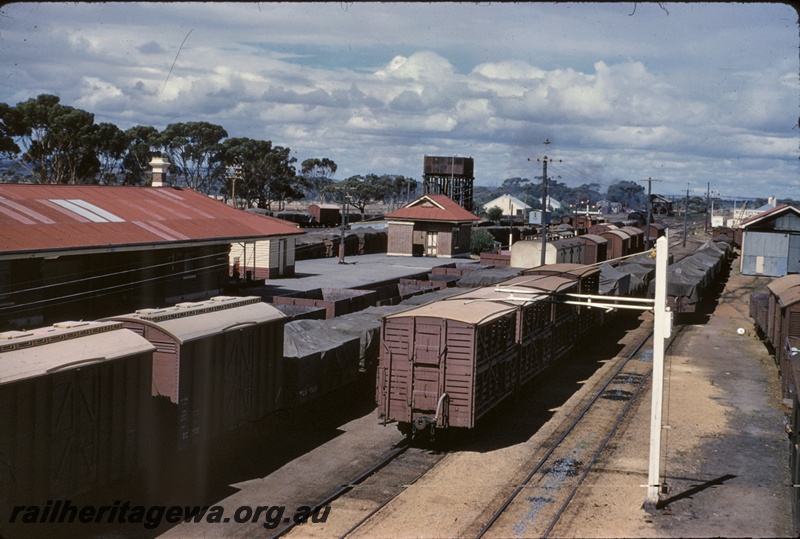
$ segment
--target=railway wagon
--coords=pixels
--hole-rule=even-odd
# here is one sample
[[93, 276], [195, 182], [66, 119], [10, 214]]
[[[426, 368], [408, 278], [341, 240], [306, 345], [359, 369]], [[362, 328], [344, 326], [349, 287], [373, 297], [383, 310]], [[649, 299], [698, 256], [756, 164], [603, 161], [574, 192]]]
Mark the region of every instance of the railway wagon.
[[800, 286], [800, 274], [791, 274], [771, 281], [767, 286], [770, 295], [768, 308], [767, 321], [767, 326], [765, 329], [765, 339], [770, 346], [776, 351], [781, 345], [781, 338], [780, 334], [782, 314], [778, 305], [778, 298], [787, 290], [794, 287]]
[[[688, 256], [669, 266], [667, 276], [667, 304], [674, 313], [692, 313], [699, 312], [701, 306], [708, 297], [710, 292], [729, 262], [727, 252], [712, 245], [707, 245]], [[655, 283], [651, 281], [650, 286], [651, 298], [654, 293]]]
[[592, 234], [585, 234], [577, 237], [578, 240], [584, 242], [584, 258], [583, 262], [588, 265], [601, 263], [606, 261], [608, 248], [608, 240], [598, 235]]
[[335, 204], [317, 203], [319, 204], [312, 204], [308, 206], [308, 213], [314, 216], [315, 222], [321, 226], [332, 227], [341, 224], [341, 215], [340, 206]]
[[154, 346], [119, 323], [103, 322], [65, 322], [29, 331], [11, 331], [0, 334], [0, 473], [0, 507], [23, 504], [44, 504], [45, 500], [65, 499], [129, 478], [146, 466], [149, 425], [150, 387]]
[[754, 325], [762, 339], [766, 339], [766, 333], [768, 326], [768, 319], [770, 295], [769, 293], [759, 292], [751, 292], [749, 300], [749, 315], [754, 321]]
[[630, 241], [629, 254], [639, 253], [644, 251], [645, 247], [645, 232], [640, 228], [633, 226], [626, 226], [619, 229], [630, 236]]
[[162, 309], [143, 309], [130, 314], [115, 316], [111, 319], [138, 333], [154, 345], [152, 393], [156, 400], [160, 426], [168, 437], [174, 437], [176, 451], [181, 451], [200, 445], [246, 422], [255, 421], [282, 407], [283, 347], [285, 315], [258, 297], [241, 297], [218, 296], [206, 301], [185, 303]]
[[436, 428], [458, 427], [473, 428], [479, 418], [511, 394], [515, 388], [517, 307], [511, 304], [486, 301], [455, 301], [434, 302], [384, 317], [381, 330], [382, 343], [376, 382], [379, 413], [385, 421], [397, 421], [399, 430], [408, 436], [429, 429], [432, 435]]
[[361, 336], [354, 331], [343, 331], [341, 326], [335, 329], [331, 324], [335, 319], [324, 320], [298, 320], [286, 324], [283, 343], [284, 375], [282, 386], [285, 408], [293, 408], [308, 404], [328, 394], [348, 386], [358, 380], [361, 369], [361, 348], [366, 355], [367, 344], [362, 345]]
[[[499, 298], [513, 298], [512, 303], [518, 304], [518, 320], [517, 341], [519, 345], [519, 357], [517, 369], [517, 383], [520, 387], [569, 351], [580, 336], [579, 308], [558, 300], [558, 294], [576, 294], [579, 282], [575, 279], [556, 275], [528, 275], [512, 278], [500, 284], [493, 289]], [[519, 305], [520, 299], [528, 300]], [[467, 294], [458, 297], [469, 297]]]
[[633, 254], [630, 247], [631, 241], [629, 234], [619, 229], [608, 229], [608, 230], [597, 232], [598, 235], [608, 240], [607, 255], [607, 260], [614, 260]]
[[[792, 375], [794, 391], [792, 393], [792, 418], [791, 429], [789, 433], [790, 443], [790, 464], [791, 484], [796, 485], [800, 484], [800, 386], [800, 351], [800, 340], [796, 340], [792, 343], [795, 351], [792, 352], [789, 364], [792, 371]], [[800, 536], [800, 489], [792, 487], [791, 493], [793, 536]]]
[[385, 317], [382, 328], [382, 346], [377, 379], [377, 397], [380, 415], [387, 421], [397, 421], [401, 432], [412, 435], [425, 429], [453, 427], [472, 428], [482, 416], [572, 348], [579, 336], [578, 307], [562, 302], [554, 294], [577, 292], [578, 280], [573, 276], [533, 275], [513, 278], [494, 286], [477, 288], [438, 300], [418, 308]]
[[794, 390], [793, 375], [790, 363], [790, 359], [793, 355], [791, 343], [797, 343], [800, 338], [800, 285], [783, 290], [777, 299], [777, 308], [779, 315], [776, 319], [778, 340], [775, 346], [775, 358], [780, 370], [782, 393], [784, 398], [791, 398], [791, 394]]
[[[541, 266], [524, 270], [521, 274], [526, 276], [539, 275], [548, 275], [557, 276], [575, 281], [577, 285], [574, 293], [586, 295], [599, 295], [600, 279], [601, 272], [598, 266], [565, 263]], [[603, 315], [602, 309], [593, 309], [586, 307], [582, 307], [577, 318], [578, 332], [584, 334], [596, 328], [601, 323]]]

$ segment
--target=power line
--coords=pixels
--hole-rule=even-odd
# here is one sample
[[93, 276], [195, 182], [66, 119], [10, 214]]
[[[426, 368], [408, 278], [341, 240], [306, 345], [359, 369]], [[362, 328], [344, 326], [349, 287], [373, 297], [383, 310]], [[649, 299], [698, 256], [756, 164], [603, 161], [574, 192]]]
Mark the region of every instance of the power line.
[[[89, 290], [81, 292], [18, 304], [4, 306], [0, 306], [0, 311], [17, 310], [23, 311], [27, 308], [35, 305], [51, 303], [52, 306], [65, 304], [80, 300], [80, 296], [85, 296], [94, 294], [99, 296], [108, 295], [101, 292], [114, 290], [122, 288], [133, 288], [137, 285], [141, 284], [165, 279], [169, 279], [186, 274], [193, 273], [198, 273], [198, 270], [191, 269], [166, 275], [159, 276], [102, 288]], [[207, 266], [202, 269], [213, 269], [217, 268], [228, 267], [228, 263]]]
[[[138, 267], [131, 269], [108, 273], [66, 281], [23, 289], [6, 292], [2, 296], [8, 296], [50, 288], [83, 282], [136, 272], [142, 271], [175, 264], [199, 260], [206, 258], [222, 256], [225, 253], [213, 253], [215, 254], [203, 255], [196, 257], [183, 259], [162, 263]], [[83, 272], [75, 272], [67, 275], [79, 275]], [[32, 280], [28, 282], [36, 282]]]
[[[549, 162], [560, 162], [563, 160], [552, 160], [546, 155], [542, 158], [536, 158], [535, 161], [543, 163], [542, 188], [542, 212], [541, 233], [542, 237], [541, 258], [541, 265], [544, 266], [546, 261], [547, 227], [546, 221], [547, 213], [547, 166]], [[551, 144], [549, 139], [545, 139], [544, 144], [546, 148]], [[528, 161], [533, 161], [533, 158], [528, 158]]]

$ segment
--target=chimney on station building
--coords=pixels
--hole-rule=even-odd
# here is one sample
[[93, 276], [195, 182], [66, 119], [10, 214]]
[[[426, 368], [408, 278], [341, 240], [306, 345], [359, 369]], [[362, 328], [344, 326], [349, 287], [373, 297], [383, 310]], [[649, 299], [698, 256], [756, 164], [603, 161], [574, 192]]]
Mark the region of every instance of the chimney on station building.
[[152, 176], [151, 187], [162, 187], [168, 185], [167, 178], [167, 171], [171, 164], [167, 158], [161, 156], [157, 156], [152, 159], [149, 164], [152, 169]]

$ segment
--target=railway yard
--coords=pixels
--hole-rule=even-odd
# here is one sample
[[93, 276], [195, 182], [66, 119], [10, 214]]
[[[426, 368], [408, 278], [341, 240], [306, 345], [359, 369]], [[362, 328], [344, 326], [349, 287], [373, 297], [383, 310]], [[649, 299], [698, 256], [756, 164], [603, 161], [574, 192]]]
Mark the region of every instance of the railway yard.
[[[661, 471], [664, 482], [658, 510], [643, 510], [647, 482], [652, 364], [652, 313], [621, 311], [595, 331], [580, 335], [566, 354], [480, 417], [473, 429], [435, 429], [435, 440], [405, 436], [375, 394], [375, 381], [339, 389], [297, 409], [283, 410], [235, 429], [196, 460], [197, 453], [184, 453], [157, 469], [150, 469], [122, 491], [160, 505], [215, 505], [231, 516], [241, 507], [283, 506], [289, 515], [295, 507], [316, 508], [312, 521], [296, 524], [289, 518], [165, 523], [150, 529], [134, 526], [63, 526], [0, 530], [10, 538], [18, 532], [105, 537], [493, 537], [793, 537], [787, 412], [775, 363], [757, 334], [748, 310], [751, 291], [763, 290], [770, 280], [740, 275], [735, 259], [710, 296], [707, 309], [678, 316], [666, 352]], [[298, 273], [307, 277], [291, 283], [296, 291], [326, 286], [354, 287], [353, 280], [379, 282], [397, 276], [421, 274], [417, 258], [385, 263], [367, 255], [342, 266], [333, 259], [298, 261]], [[699, 234], [682, 243], [673, 238], [669, 250], [677, 260], [696, 250], [707, 238]], [[432, 425], [442, 425], [438, 407]]]
[[[691, 316], [677, 325], [667, 351], [662, 474], [666, 483], [662, 497], [663, 507], [651, 514], [642, 508], [646, 490], [649, 430], [652, 315], [627, 313], [605, 330], [601, 339], [594, 335], [528, 385], [526, 391], [492, 412], [475, 430], [465, 434], [448, 433], [432, 447], [407, 447], [401, 434], [391, 425], [382, 426], [371, 407], [360, 417], [334, 418], [319, 410], [307, 426], [337, 429], [334, 437], [266, 475], [230, 485], [237, 491], [217, 501], [228, 509], [269, 500], [290, 506], [319, 505], [331, 508], [323, 522], [283, 523], [267, 532], [267, 536], [314, 537], [792, 537], [787, 437], [775, 364], [755, 334], [747, 307], [749, 293], [767, 281], [739, 275], [735, 264], [709, 316]], [[181, 524], [164, 533], [163, 537], [262, 536], [265, 531], [261, 524]], [[686, 250], [698, 247], [690, 241]]]

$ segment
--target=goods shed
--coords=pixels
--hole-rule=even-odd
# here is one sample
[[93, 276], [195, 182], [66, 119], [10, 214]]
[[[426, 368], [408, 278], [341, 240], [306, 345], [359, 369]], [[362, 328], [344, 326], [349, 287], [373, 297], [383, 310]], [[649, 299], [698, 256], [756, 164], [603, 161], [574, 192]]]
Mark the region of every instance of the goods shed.
[[[229, 284], [237, 256], [240, 276], [259, 274], [259, 264], [273, 264], [289, 272], [293, 267], [294, 237], [304, 233], [294, 225], [265, 216], [238, 210], [193, 190], [169, 187], [67, 185], [0, 184], [0, 330], [35, 327], [69, 319], [94, 319], [147, 307], [203, 299], [219, 294]], [[232, 245], [241, 246], [246, 255], [231, 253]]]
[[758, 275], [778, 277], [790, 274], [800, 273], [800, 210], [784, 204], [745, 220], [739, 225], [742, 230], [740, 272], [745, 275]]

